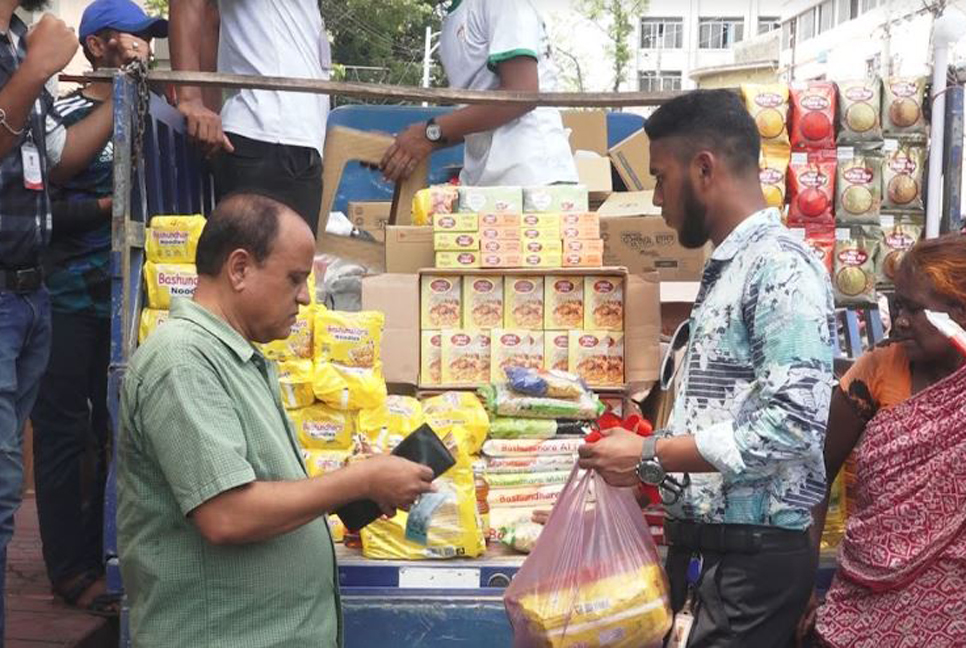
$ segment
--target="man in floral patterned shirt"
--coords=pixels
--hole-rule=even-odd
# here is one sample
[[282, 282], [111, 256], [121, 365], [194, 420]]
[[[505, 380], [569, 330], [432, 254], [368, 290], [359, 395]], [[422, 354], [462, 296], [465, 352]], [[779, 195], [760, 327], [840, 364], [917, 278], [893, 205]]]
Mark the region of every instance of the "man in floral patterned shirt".
[[651, 172], [657, 179], [654, 201], [685, 247], [696, 248], [711, 240], [717, 247], [706, 266], [691, 317], [676, 340], [688, 343], [669, 429], [658, 432], [658, 440], [644, 440], [618, 428], [581, 449], [581, 466], [599, 470], [610, 484], [629, 486], [642, 482], [660, 485], [667, 507], [668, 571], [677, 623], [690, 625], [690, 636], [678, 646], [789, 646], [796, 624], [812, 589], [816, 567], [808, 538], [812, 507], [823, 498], [825, 486], [823, 449], [833, 374], [833, 302], [828, 274], [806, 247], [783, 227], [778, 210], [767, 207], [758, 182], [759, 138], [755, 124], [733, 92], [696, 91], [669, 101], [649, 119], [645, 127], [650, 138]]

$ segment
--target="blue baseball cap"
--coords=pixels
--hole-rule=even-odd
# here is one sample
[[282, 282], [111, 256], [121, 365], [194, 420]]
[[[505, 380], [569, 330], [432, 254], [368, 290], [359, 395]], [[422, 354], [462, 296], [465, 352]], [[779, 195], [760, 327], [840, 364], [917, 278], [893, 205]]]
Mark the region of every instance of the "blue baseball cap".
[[131, 34], [146, 35], [155, 38], [166, 38], [168, 33], [168, 21], [162, 18], [149, 16], [136, 4], [130, 0], [94, 0], [85, 10], [82, 16], [78, 34], [80, 42], [84, 43], [87, 37], [105, 29], [113, 29], [120, 32]]

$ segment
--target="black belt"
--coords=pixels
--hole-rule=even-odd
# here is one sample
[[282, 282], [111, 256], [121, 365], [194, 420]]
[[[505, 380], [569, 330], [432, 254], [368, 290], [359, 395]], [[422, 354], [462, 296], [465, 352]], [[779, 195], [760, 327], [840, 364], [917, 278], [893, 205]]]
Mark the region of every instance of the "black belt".
[[797, 531], [775, 527], [729, 524], [708, 524], [670, 520], [665, 520], [664, 526], [665, 540], [669, 545], [694, 551], [704, 551], [720, 553], [740, 553], [751, 554], [767, 551], [801, 549], [810, 547], [810, 539], [808, 531]]
[[6, 290], [18, 293], [28, 293], [36, 291], [42, 287], [44, 278], [43, 269], [39, 266], [16, 269], [12, 269], [0, 268], [0, 290]]

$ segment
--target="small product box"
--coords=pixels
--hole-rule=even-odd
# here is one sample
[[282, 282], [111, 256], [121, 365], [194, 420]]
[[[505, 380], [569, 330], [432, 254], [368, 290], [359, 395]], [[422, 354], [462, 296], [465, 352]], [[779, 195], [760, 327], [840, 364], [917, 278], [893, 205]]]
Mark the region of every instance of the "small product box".
[[622, 277], [607, 276], [586, 276], [585, 281], [585, 328], [592, 330], [611, 330], [618, 331], [623, 330], [624, 309], [623, 282]]
[[458, 188], [459, 194], [459, 211], [463, 213], [474, 213], [497, 214], [501, 213], [514, 214], [521, 214], [523, 210], [523, 200], [521, 187], [504, 186], [476, 187], [462, 186]]
[[569, 370], [580, 377], [591, 387], [617, 387], [624, 384], [624, 354], [623, 333], [610, 331], [590, 330], [570, 330], [569, 335]]
[[561, 253], [555, 252], [543, 252], [539, 253], [527, 253], [523, 255], [523, 268], [558, 268], [562, 267], [562, 257]]
[[506, 276], [504, 287], [505, 292], [504, 307], [504, 328], [513, 329], [542, 330], [544, 319], [544, 278], [536, 276]]
[[507, 381], [505, 370], [509, 367], [521, 367], [538, 369], [542, 367], [543, 349], [543, 339], [541, 333], [539, 343], [539, 353], [537, 353], [537, 340], [534, 331], [519, 329], [507, 329], [500, 328], [492, 330], [491, 341], [490, 383], [503, 383]]
[[562, 257], [562, 267], [601, 267], [603, 264], [603, 257], [602, 253], [596, 252], [565, 252]]
[[523, 266], [523, 254], [514, 252], [508, 253], [497, 253], [483, 252], [481, 259], [481, 267], [486, 268], [519, 268]]
[[559, 184], [555, 185], [528, 187], [523, 188], [524, 212], [575, 212], [588, 210], [588, 190], [586, 186], [577, 184]]
[[458, 328], [461, 324], [461, 298], [462, 290], [460, 278], [452, 276], [422, 275], [420, 283], [420, 298], [421, 328], [426, 329]]
[[441, 368], [441, 330], [422, 330], [421, 335], [420, 362], [420, 382], [425, 385], [438, 385], [442, 383]]
[[561, 238], [566, 239], [600, 239], [600, 223], [598, 214], [594, 213], [576, 213], [574, 214], [564, 214], [561, 218]]
[[488, 213], [479, 215], [479, 225], [480, 229], [491, 228], [517, 228], [521, 227], [521, 215], [518, 213]]
[[479, 234], [480, 240], [484, 242], [493, 240], [512, 241], [521, 241], [522, 230], [518, 227], [506, 227], [488, 226], [480, 229]]
[[480, 267], [480, 251], [465, 251], [461, 252], [449, 251], [436, 252], [436, 267], [444, 269], [459, 268], [476, 268]]
[[534, 239], [523, 242], [522, 247], [524, 253], [531, 254], [554, 253], [562, 253], [564, 249], [561, 239]]
[[481, 241], [480, 249], [484, 254], [522, 254], [523, 250], [522, 242], [518, 239], [514, 240], [485, 239]]
[[490, 381], [490, 374], [491, 339], [489, 331], [472, 331], [460, 329], [442, 330], [441, 349], [441, 373], [442, 383], [446, 385], [476, 385]]
[[557, 213], [543, 213], [541, 214], [525, 214], [521, 220], [521, 227], [525, 229], [533, 228], [538, 229], [558, 229], [561, 225], [561, 215]]
[[436, 232], [434, 235], [434, 250], [438, 252], [443, 251], [478, 251], [480, 248], [480, 242], [477, 233], [459, 232]]
[[464, 232], [473, 233], [477, 232], [479, 228], [478, 215], [470, 213], [460, 213], [458, 214], [434, 214], [432, 218], [433, 228], [434, 232]]
[[549, 330], [562, 329], [582, 328], [584, 320], [584, 282], [582, 277], [576, 276], [546, 276], [545, 281], [545, 328]]
[[544, 332], [545, 350], [545, 368], [550, 370], [569, 371], [569, 331], [559, 331], [548, 330]]
[[463, 327], [472, 330], [486, 330], [501, 327], [503, 322], [504, 305], [503, 276], [466, 275], [462, 278], [463, 284]]

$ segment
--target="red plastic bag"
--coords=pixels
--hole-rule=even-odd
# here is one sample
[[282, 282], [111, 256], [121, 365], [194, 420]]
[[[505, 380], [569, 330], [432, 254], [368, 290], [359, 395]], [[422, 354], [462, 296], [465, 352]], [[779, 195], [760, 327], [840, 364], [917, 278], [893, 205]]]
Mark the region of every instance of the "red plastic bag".
[[631, 489], [611, 488], [596, 471], [583, 471], [575, 467], [535, 547], [505, 592], [504, 601], [514, 632], [514, 648], [643, 648], [661, 645], [672, 621], [667, 592], [667, 582], [648, 528]]
[[[622, 420], [611, 412], [606, 412], [596, 421], [593, 431], [585, 436], [585, 443], [594, 443], [603, 438], [601, 431], [617, 427], [623, 428], [643, 437], [651, 436], [654, 432], [652, 424], [640, 415], [634, 414]], [[662, 502], [658, 487], [642, 484], [638, 488], [638, 493], [653, 505], [660, 505]]]

